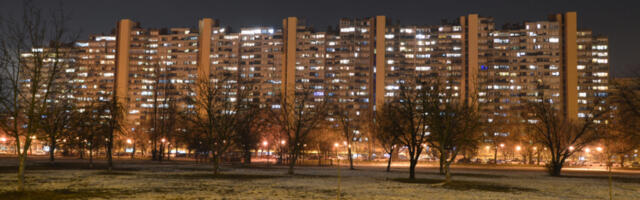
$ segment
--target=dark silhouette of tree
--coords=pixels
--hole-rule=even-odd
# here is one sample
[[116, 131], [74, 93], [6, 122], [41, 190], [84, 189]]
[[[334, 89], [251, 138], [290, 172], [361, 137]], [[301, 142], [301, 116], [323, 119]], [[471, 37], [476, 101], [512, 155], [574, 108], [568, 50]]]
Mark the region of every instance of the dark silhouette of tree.
[[[530, 131], [528, 131], [534, 141], [546, 147], [551, 157], [547, 165], [550, 176], [560, 176], [565, 160], [576, 152], [580, 151], [587, 145], [603, 137], [603, 128], [598, 126], [597, 121], [603, 122], [603, 118], [608, 111], [606, 107], [598, 103], [590, 113], [583, 118], [578, 119], [574, 119], [567, 117], [551, 103], [548, 101], [541, 102], [532, 102], [527, 105], [530, 109], [528, 117], [530, 121], [528, 127]], [[603, 102], [599, 100], [595, 102]]]
[[193, 131], [200, 132], [204, 145], [212, 154], [214, 174], [218, 176], [221, 162], [221, 158], [228, 150], [236, 139], [237, 129], [243, 116], [242, 114], [247, 108], [243, 101], [253, 89], [252, 87], [234, 87], [225, 80], [221, 80], [213, 82], [202, 79], [193, 84], [190, 89], [195, 95], [187, 97], [187, 103], [193, 105], [193, 109], [187, 109], [183, 114], [184, 119], [188, 120], [193, 127]]
[[400, 144], [399, 135], [402, 131], [400, 126], [397, 120], [400, 115], [390, 104], [386, 103], [382, 107], [382, 109], [377, 112], [374, 121], [374, 127], [373, 131], [376, 138], [385, 153], [389, 155], [386, 171], [390, 173], [391, 164], [393, 155], [397, 150]]
[[18, 190], [23, 192], [25, 165], [28, 151], [35, 136], [42, 131], [47, 112], [55, 102], [55, 91], [58, 81], [68, 57], [66, 44], [72, 43], [75, 35], [71, 34], [67, 25], [68, 17], [61, 8], [52, 10], [49, 17], [31, 1], [24, 1], [21, 18], [4, 17], [0, 22], [0, 84], [4, 93], [0, 97], [0, 110], [2, 114], [0, 128], [14, 139], [18, 156]]
[[287, 150], [289, 165], [288, 174], [294, 174], [294, 168], [297, 160], [303, 149], [303, 145], [308, 141], [310, 133], [315, 129], [319, 128], [325, 121], [328, 112], [327, 111], [326, 100], [321, 102], [313, 102], [312, 90], [308, 88], [304, 88], [300, 91], [296, 91], [296, 94], [291, 97], [285, 97], [281, 98], [281, 108], [276, 110], [272, 110], [272, 123], [276, 124], [287, 140]]

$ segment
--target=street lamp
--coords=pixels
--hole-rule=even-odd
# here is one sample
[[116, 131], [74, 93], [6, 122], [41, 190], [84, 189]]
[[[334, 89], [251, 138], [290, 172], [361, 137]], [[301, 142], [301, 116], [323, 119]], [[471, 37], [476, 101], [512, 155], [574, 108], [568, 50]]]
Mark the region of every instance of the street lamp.
[[[504, 150], [505, 145], [506, 144], [502, 143], [501, 142], [500, 147], [502, 150], [503, 156], [503, 160], [506, 160], [506, 156]], [[498, 163], [496, 159], [495, 163], [498, 164]]]
[[269, 162], [269, 152], [270, 154], [269, 150], [270, 152], [268, 145], [269, 143], [267, 141], [263, 141], [262, 145], [265, 147], [267, 147], [267, 165], [271, 164]]
[[264, 148], [267, 147], [268, 143], [267, 141], [263, 141], [262, 143], [263, 149], [262, 153], [264, 156]]

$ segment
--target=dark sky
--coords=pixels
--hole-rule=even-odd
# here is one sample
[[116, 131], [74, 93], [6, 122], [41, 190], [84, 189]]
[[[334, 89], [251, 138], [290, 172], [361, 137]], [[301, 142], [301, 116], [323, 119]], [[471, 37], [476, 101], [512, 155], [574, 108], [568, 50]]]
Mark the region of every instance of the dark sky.
[[[406, 24], [437, 24], [443, 19], [453, 20], [459, 16], [471, 13], [494, 17], [499, 25], [508, 22], [517, 22], [546, 19], [547, 15], [559, 12], [578, 11], [579, 28], [587, 28], [609, 37], [612, 72], [614, 76], [624, 76], [640, 69], [640, 12], [635, 12], [640, 4], [633, 0], [488, 0], [444, 0], [434, 1], [424, 0], [420, 1], [398, 0], [375, 1], [371, 0], [301, 0], [295, 1], [249, 0], [210, 1], [198, 0], [103, 0], [63, 0], [64, 9], [71, 12], [73, 18], [70, 23], [76, 28], [81, 29], [83, 34], [108, 32], [115, 26], [117, 19], [128, 18], [141, 22], [143, 27], [195, 27], [198, 19], [205, 17], [219, 19], [222, 25], [230, 25], [236, 30], [242, 27], [258, 25], [279, 26], [283, 18], [290, 16], [306, 17], [308, 24], [320, 29], [337, 24], [340, 17], [364, 17], [382, 14]], [[0, 5], [2, 15], [19, 13], [21, 4], [19, 0], [1, 0]], [[52, 0], [35, 0], [43, 8], [55, 8], [60, 2]]]

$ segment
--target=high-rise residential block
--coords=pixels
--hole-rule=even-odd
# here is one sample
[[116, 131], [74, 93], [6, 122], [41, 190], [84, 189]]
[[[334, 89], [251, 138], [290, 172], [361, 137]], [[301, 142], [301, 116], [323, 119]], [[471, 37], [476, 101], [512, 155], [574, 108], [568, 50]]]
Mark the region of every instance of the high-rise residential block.
[[[87, 40], [77, 42], [70, 52], [74, 53], [73, 69], [65, 71], [74, 74], [73, 83], [78, 85], [75, 96], [78, 103], [95, 99], [104, 100], [114, 98], [126, 108], [126, 130], [151, 129], [149, 121], [172, 105], [179, 109], [193, 107], [183, 97], [197, 95], [190, 87], [201, 81], [207, 84], [219, 84], [224, 87], [234, 88], [240, 83], [249, 83], [255, 90], [246, 100], [260, 102], [260, 106], [276, 109], [294, 101], [294, 96], [309, 91], [312, 104], [326, 101], [338, 109], [365, 120], [371, 120], [375, 111], [385, 102], [396, 97], [401, 86], [413, 86], [417, 81], [443, 84], [458, 101], [477, 105], [488, 124], [499, 118], [511, 123], [536, 123], [527, 117], [525, 102], [552, 102], [568, 118], [584, 118], [595, 102], [608, 95], [609, 61], [607, 38], [585, 30], [578, 30], [578, 17], [575, 11], [551, 16], [545, 20], [503, 25], [498, 29], [492, 18], [472, 14], [436, 25], [404, 25], [380, 16], [352, 19], [340, 19], [338, 25], [325, 31], [317, 31], [305, 24], [303, 19], [288, 17], [279, 25], [242, 28], [235, 32], [229, 27], [220, 26], [216, 20], [206, 18], [199, 21], [197, 28], [147, 29], [128, 19], [120, 20], [113, 34], [93, 35]], [[228, 101], [238, 101], [234, 92], [230, 92]]]

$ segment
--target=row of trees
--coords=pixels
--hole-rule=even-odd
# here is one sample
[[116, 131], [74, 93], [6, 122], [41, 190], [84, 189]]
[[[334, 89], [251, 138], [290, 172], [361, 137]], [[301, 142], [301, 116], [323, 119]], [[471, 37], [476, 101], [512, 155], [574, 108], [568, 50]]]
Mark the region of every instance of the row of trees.
[[[525, 141], [521, 152], [531, 161], [535, 150], [539, 159], [542, 152], [549, 157], [546, 163], [550, 175], [559, 177], [566, 160], [574, 154], [595, 143], [605, 144], [609, 165], [616, 157], [623, 165], [626, 154], [640, 147], [640, 138], [638, 138], [638, 125], [640, 121], [637, 109], [640, 104], [639, 91], [640, 83], [634, 83], [623, 85], [616, 85], [617, 91], [613, 92], [610, 97], [595, 100], [591, 108], [584, 117], [570, 118], [551, 101], [527, 102], [526, 109], [520, 116], [523, 121], [514, 120], [510, 123], [502, 123], [510, 120], [492, 119], [493, 123], [486, 123], [488, 119], [481, 116], [474, 99], [467, 102], [456, 101], [448, 87], [432, 82], [417, 82], [413, 87], [401, 86], [397, 96], [393, 101], [387, 102], [377, 114], [375, 121], [375, 134], [382, 148], [390, 155], [397, 151], [399, 147], [405, 147], [410, 159], [409, 178], [414, 178], [415, 167], [425, 147], [430, 147], [434, 156], [439, 158], [440, 172], [446, 176], [445, 183], [450, 181], [450, 166], [459, 154], [474, 153], [484, 144], [494, 148], [494, 163], [497, 159], [498, 146], [510, 141]], [[507, 135], [497, 134], [501, 132], [511, 132]], [[387, 172], [391, 162], [391, 157], [388, 163]]]
[[[234, 77], [237, 84], [230, 85], [223, 79], [215, 82], [203, 77], [188, 86], [188, 96], [177, 98], [163, 98], [163, 103], [156, 100], [148, 130], [134, 129], [123, 130], [124, 108], [108, 96], [79, 104], [72, 97], [74, 85], [64, 71], [71, 64], [68, 45], [77, 38], [64, 23], [68, 20], [62, 11], [54, 11], [52, 16], [45, 16], [40, 10], [27, 1], [22, 19], [3, 19], [0, 41], [0, 128], [14, 139], [19, 161], [18, 176], [19, 190], [24, 190], [24, 174], [27, 152], [34, 138], [46, 138], [52, 163], [58, 142], [62, 140], [76, 148], [81, 156], [88, 150], [90, 163], [97, 148], [104, 146], [110, 170], [113, 166], [112, 151], [117, 138], [125, 134], [142, 135], [132, 137], [134, 146], [150, 140], [153, 160], [163, 160], [166, 148], [163, 140], [173, 140], [173, 147], [183, 146], [211, 156], [214, 174], [219, 174], [222, 158], [233, 150], [240, 150], [245, 163], [250, 163], [252, 152], [263, 139], [280, 143], [281, 158], [289, 161], [288, 173], [293, 175], [297, 161], [306, 149], [313, 148], [325, 152], [331, 151], [334, 141], [346, 141], [350, 168], [354, 170], [352, 151], [353, 142], [367, 132], [367, 139], [374, 140], [389, 156], [387, 171], [390, 171], [391, 157], [402, 149], [407, 152], [409, 160], [409, 178], [415, 178], [415, 169], [421, 156], [428, 146], [439, 160], [440, 172], [446, 176], [445, 183], [451, 182], [451, 166], [459, 155], [474, 151], [485, 141], [492, 141], [497, 148], [499, 137], [487, 139], [503, 125], [485, 123], [475, 99], [460, 100], [453, 88], [443, 83], [416, 80], [413, 84], [401, 85], [396, 97], [381, 105], [375, 113], [360, 113], [347, 109], [327, 98], [318, 101], [311, 89], [305, 88], [287, 96], [279, 97], [279, 109], [261, 106], [254, 82]], [[529, 142], [544, 148], [550, 156], [548, 163], [549, 174], [559, 176], [566, 159], [589, 144], [599, 140], [614, 143], [625, 141], [638, 141], [639, 98], [632, 88], [620, 87], [620, 92], [608, 102], [598, 101], [589, 115], [578, 119], [568, 118], [549, 101], [527, 103], [528, 110], [523, 118], [531, 119], [536, 123], [524, 123]], [[611, 148], [611, 154], [627, 152], [638, 145], [625, 142], [625, 149]], [[625, 121], [611, 120], [611, 114], [625, 116]], [[326, 130], [339, 133], [335, 138], [326, 137]], [[613, 129], [607, 124], [614, 124], [620, 128]], [[167, 105], [159, 109], [158, 104]], [[39, 49], [31, 47], [48, 47]]]
[[[77, 104], [73, 97], [74, 83], [64, 69], [69, 69], [72, 62], [70, 47], [76, 39], [78, 34], [72, 31], [67, 23], [70, 19], [62, 9], [44, 11], [30, 1], [24, 1], [22, 16], [16, 18], [7, 16], [0, 17], [0, 130], [9, 136], [13, 138], [18, 159], [18, 190], [24, 190], [24, 180], [25, 165], [28, 155], [28, 151], [36, 138], [45, 138], [50, 149], [50, 160], [54, 161], [53, 153], [61, 140], [67, 141], [78, 148], [91, 152], [104, 143], [111, 171], [112, 165], [111, 155], [114, 139], [114, 133], [119, 132], [122, 113], [122, 107], [113, 101], [103, 101], [95, 100], [82, 105]], [[90, 161], [92, 156], [90, 152]]]

